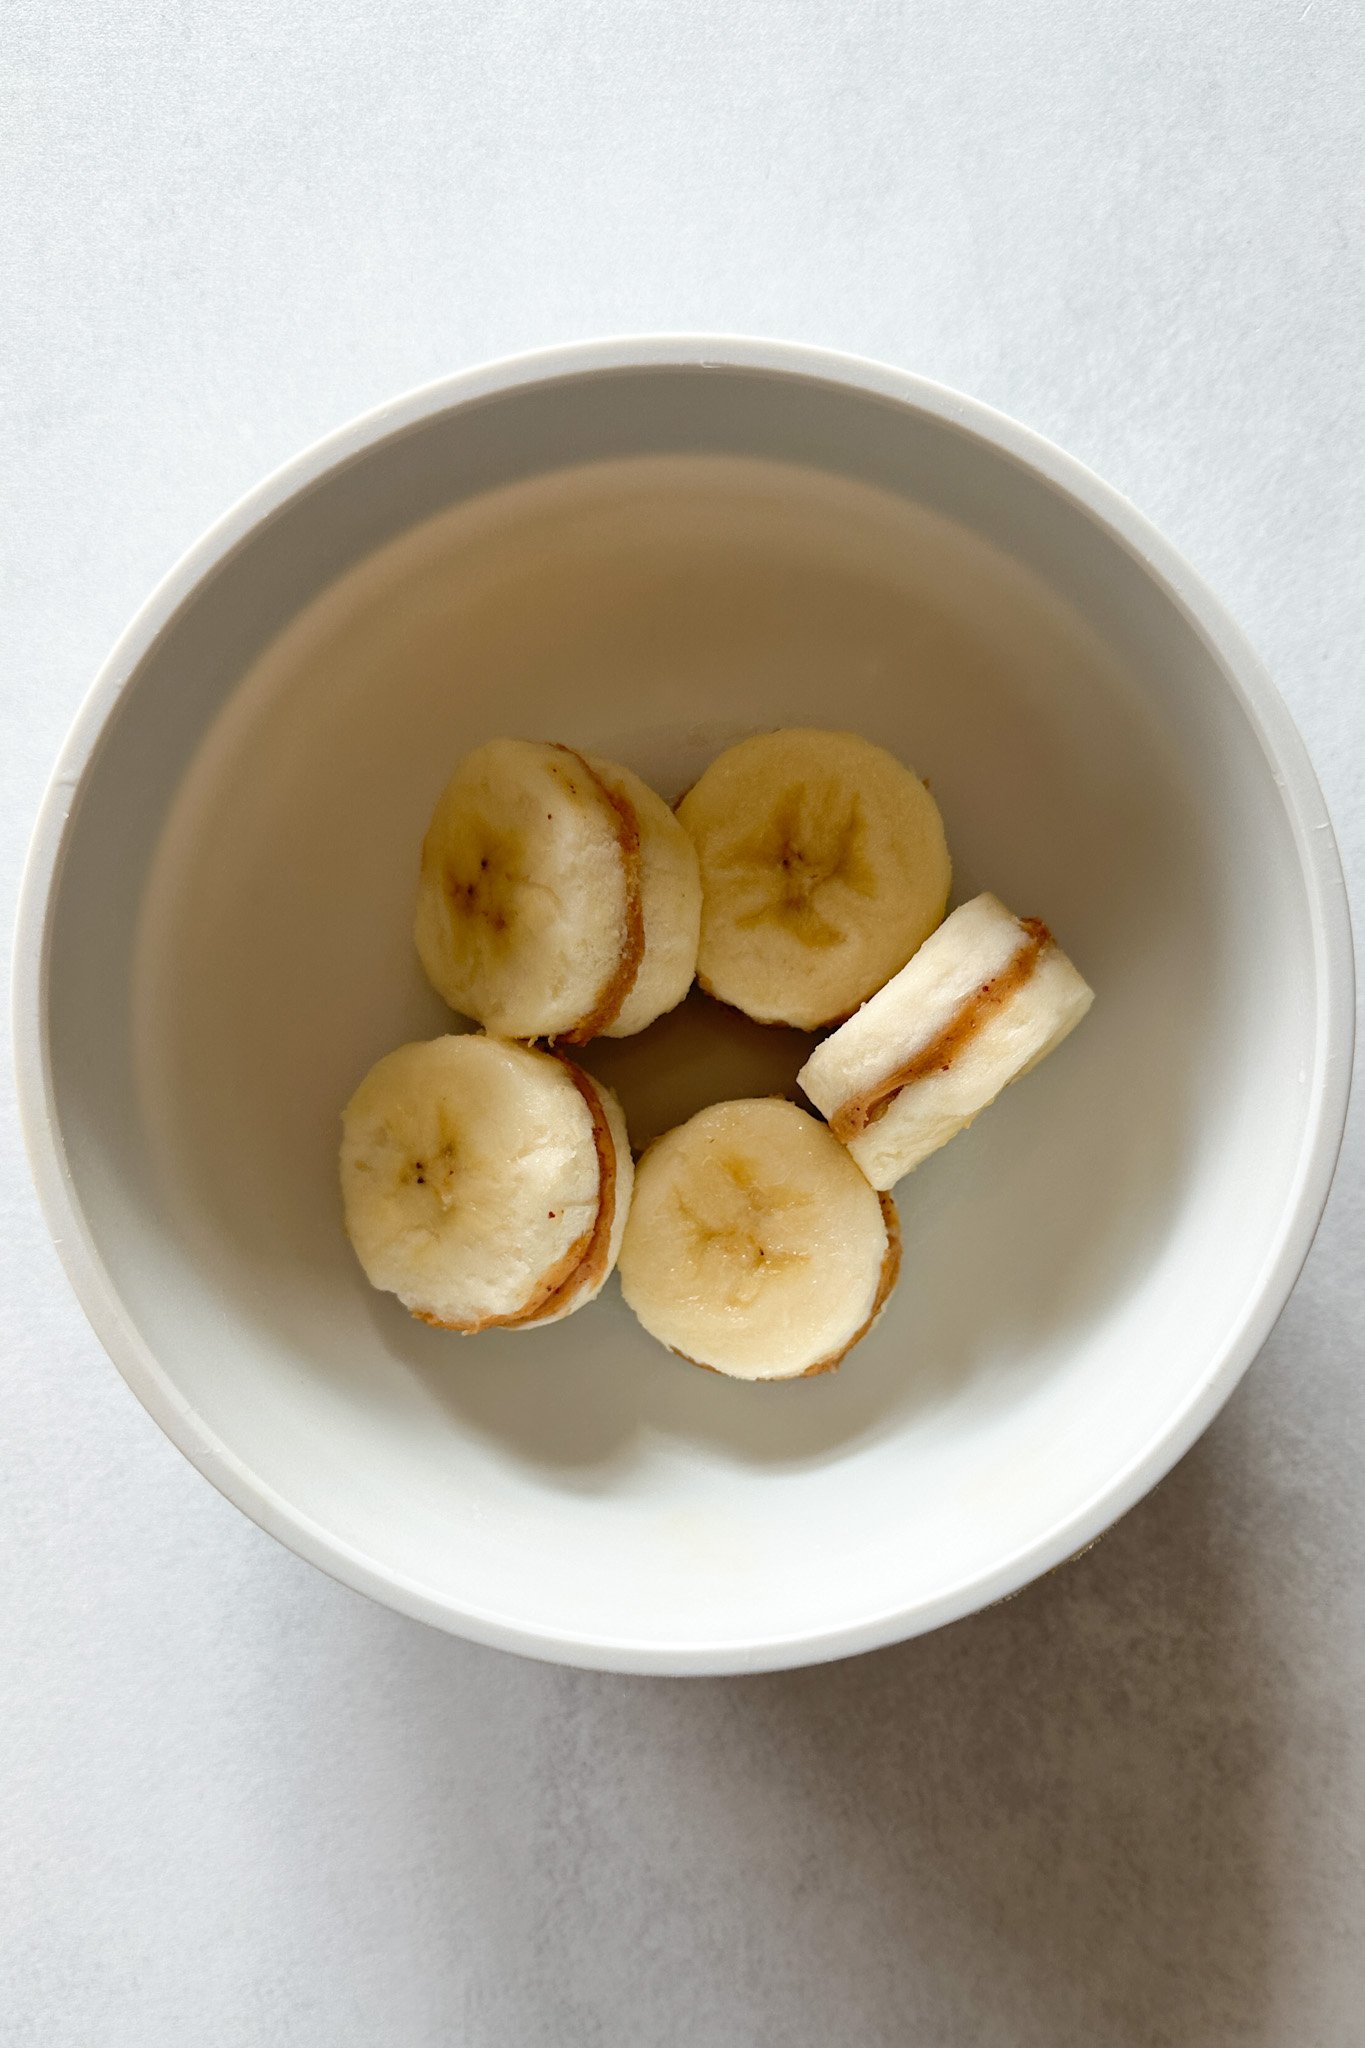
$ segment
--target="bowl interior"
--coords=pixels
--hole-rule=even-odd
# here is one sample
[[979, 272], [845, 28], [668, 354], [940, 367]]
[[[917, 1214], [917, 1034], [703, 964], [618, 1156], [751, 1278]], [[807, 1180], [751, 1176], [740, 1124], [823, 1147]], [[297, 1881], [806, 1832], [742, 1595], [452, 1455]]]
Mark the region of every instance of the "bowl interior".
[[[540, 457], [509, 416], [461, 461], [446, 422], [428, 423], [324, 479], [230, 555], [145, 656], [88, 775], [52, 909], [51, 1087], [84, 1219], [165, 1412], [185, 1415], [206, 1469], [249, 1474], [255, 1512], [338, 1569], [454, 1625], [607, 1663], [744, 1665], [895, 1617], [902, 1633], [980, 1595], [1113, 1491], [1212, 1382], [1278, 1236], [1299, 1165], [1315, 1024], [1303, 873], [1261, 744], [1199, 635], [1132, 556], [1066, 498], [987, 444], [894, 407], [802, 445], [785, 428], [727, 430], [698, 379], [694, 430], [657, 430], [667, 405], [636, 406], [615, 436], [578, 425]], [[834, 1377], [774, 1389], [733, 1384], [686, 1367], [643, 1336], [616, 1292], [549, 1332], [462, 1339], [424, 1329], [367, 1287], [341, 1232], [335, 1162], [339, 1109], [370, 1062], [398, 1042], [454, 1027], [418, 970], [409, 933], [417, 850], [432, 802], [461, 752], [500, 732], [562, 738], [626, 761], [672, 797], [739, 734], [794, 722], [848, 726], [888, 745], [929, 777], [947, 822], [958, 900], [984, 887], [1048, 921], [1098, 992], [1091, 1018], [1063, 1050], [899, 1189], [906, 1267], [883, 1324]], [[711, 1098], [790, 1088], [808, 1040], [751, 1027], [697, 997], [640, 1039], [590, 1048], [585, 1062], [620, 1090], [637, 1145]]]

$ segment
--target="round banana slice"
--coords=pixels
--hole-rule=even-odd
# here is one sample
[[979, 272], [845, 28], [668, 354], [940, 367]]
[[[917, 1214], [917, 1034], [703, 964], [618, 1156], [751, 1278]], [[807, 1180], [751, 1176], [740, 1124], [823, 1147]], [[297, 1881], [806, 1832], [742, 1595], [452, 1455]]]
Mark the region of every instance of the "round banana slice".
[[395, 1294], [419, 1320], [468, 1334], [492, 1327], [525, 1328], [554, 1322], [595, 1298], [616, 1262], [631, 1197], [633, 1167], [624, 1118], [613, 1093], [559, 1056], [480, 1035], [453, 1035], [400, 1047], [373, 1066], [343, 1113], [341, 1179], [347, 1232], [372, 1285]]
[[926, 941], [907, 966], [813, 1052], [797, 1079], [874, 1186], [886, 1190], [965, 1127], [1006, 1087], [1056, 1048], [1088, 1011], [1094, 994], [1039, 920], [1015, 918], [992, 894], [983, 894], [956, 909]]
[[465, 757], [438, 802], [423, 844], [415, 926], [417, 950], [431, 982], [451, 1006], [503, 1037], [583, 1043], [597, 1034], [633, 1034], [681, 1000], [693, 978], [700, 917], [700, 884], [691, 843], [661, 798], [628, 770], [555, 744], [497, 739]]
[[890, 1198], [878, 1195], [824, 1125], [789, 1101], [771, 1098], [723, 1102], [705, 1109], [652, 1144], [641, 1160], [620, 1260], [621, 1290], [648, 1332], [691, 1362], [742, 1380], [787, 1379], [831, 1370], [874, 1324], [894, 1284], [900, 1261], [899, 1228]]
[[707, 991], [759, 1021], [815, 1030], [844, 1018], [902, 967], [944, 916], [952, 873], [940, 813], [923, 782], [885, 750], [852, 733], [795, 728], [751, 737], [718, 756], [680, 803], [677, 814], [699, 851], [703, 896], [698, 976]]

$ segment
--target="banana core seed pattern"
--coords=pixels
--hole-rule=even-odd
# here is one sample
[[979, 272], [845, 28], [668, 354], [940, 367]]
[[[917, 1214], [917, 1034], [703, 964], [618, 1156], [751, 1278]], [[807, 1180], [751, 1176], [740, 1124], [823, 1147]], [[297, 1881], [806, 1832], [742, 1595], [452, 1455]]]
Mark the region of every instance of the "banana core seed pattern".
[[454, 915], [480, 920], [495, 938], [504, 938], [514, 920], [517, 893], [527, 879], [516, 872], [511, 841], [497, 838], [490, 826], [466, 862], [452, 856], [444, 864], [442, 881]]
[[876, 881], [864, 852], [866, 826], [856, 793], [838, 792], [827, 806], [811, 805], [796, 787], [785, 792], [771, 818], [748, 840], [739, 844], [723, 862], [736, 877], [752, 874], [755, 893], [770, 894], [772, 899], [736, 915], [739, 928], [752, 930], [774, 917], [805, 945], [825, 949], [841, 944], [839, 927], [821, 912], [820, 902], [832, 882], [869, 901], [876, 896]]

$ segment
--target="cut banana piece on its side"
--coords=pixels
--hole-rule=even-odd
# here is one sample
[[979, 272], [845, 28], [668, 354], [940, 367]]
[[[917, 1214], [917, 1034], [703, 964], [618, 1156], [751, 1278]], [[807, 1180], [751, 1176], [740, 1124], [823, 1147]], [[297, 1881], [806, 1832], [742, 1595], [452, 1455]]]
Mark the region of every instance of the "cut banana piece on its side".
[[923, 781], [884, 749], [852, 733], [792, 728], [746, 739], [719, 756], [682, 800], [677, 814], [698, 848], [703, 894], [698, 976], [707, 991], [757, 1020], [813, 1030], [844, 1019], [900, 969], [944, 916], [952, 876], [940, 812]]
[[1089, 1010], [1094, 994], [1040, 921], [1016, 918], [992, 894], [982, 894], [955, 910], [894, 978], [813, 1052], [797, 1079], [874, 1186], [886, 1190], [965, 1127], [1006, 1087], [1057, 1047]]
[[502, 1037], [583, 1043], [597, 1034], [629, 1036], [681, 1001], [694, 977], [700, 917], [700, 883], [692, 844], [662, 799], [627, 768], [553, 744], [504, 739], [482, 745], [459, 765], [437, 804], [423, 845], [415, 927], [417, 950], [431, 982], [452, 1007]]
[[724, 1102], [706, 1108], [653, 1144], [641, 1159], [619, 1267], [625, 1298], [649, 1333], [691, 1362], [746, 1381], [786, 1379], [829, 1371], [874, 1324], [894, 1284], [900, 1261], [900, 1238], [894, 1205], [876, 1192], [825, 1126], [790, 1101], [769, 1098]]
[[624, 1119], [615, 1095], [560, 1056], [480, 1035], [454, 1035], [400, 1047], [371, 1068], [342, 1115], [341, 1178], [347, 1232], [371, 1283], [397, 1296], [419, 1320], [468, 1334], [495, 1327], [527, 1328], [557, 1321], [595, 1298], [616, 1262], [631, 1198], [633, 1166]]

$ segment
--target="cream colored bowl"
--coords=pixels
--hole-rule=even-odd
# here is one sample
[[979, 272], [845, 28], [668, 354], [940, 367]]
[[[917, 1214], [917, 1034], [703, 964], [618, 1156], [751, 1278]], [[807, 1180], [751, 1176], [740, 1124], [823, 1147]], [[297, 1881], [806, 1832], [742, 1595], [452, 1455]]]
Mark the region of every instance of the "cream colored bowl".
[[[927, 1629], [1004, 1595], [1089, 1541], [1168, 1469], [1226, 1398], [1286, 1299], [1325, 1197], [1345, 1107], [1352, 973], [1340, 874], [1319, 791], [1285, 709], [1219, 605], [1133, 509], [1060, 452], [984, 408], [900, 372], [778, 344], [654, 339], [569, 348], [452, 378], [346, 428], [269, 480], [189, 554], [129, 628], [80, 715], [41, 815], [24, 892], [17, 973], [20, 1086], [39, 1189], [76, 1290], [120, 1370], [169, 1435], [225, 1494], [304, 1557], [403, 1611], [486, 1642], [589, 1665], [650, 1672], [736, 1671], [826, 1658]], [[1063, 1051], [900, 1188], [906, 1269], [888, 1316], [836, 1377], [775, 1388], [733, 1384], [688, 1368], [645, 1338], [615, 1293], [550, 1331], [462, 1340], [421, 1327], [367, 1288], [341, 1232], [335, 1163], [339, 1108], [375, 1056], [449, 1022], [415, 965], [409, 928], [418, 843], [434, 797], [462, 751], [500, 732], [561, 738], [626, 761], [672, 795], [739, 733], [794, 722], [855, 727], [928, 774], [947, 821], [959, 898], [983, 887], [1048, 920], [1098, 993], [1092, 1016]], [[622, 1091], [637, 1143], [710, 1098], [789, 1085], [807, 1042], [740, 1024], [699, 999], [649, 1033], [588, 1055]]]

